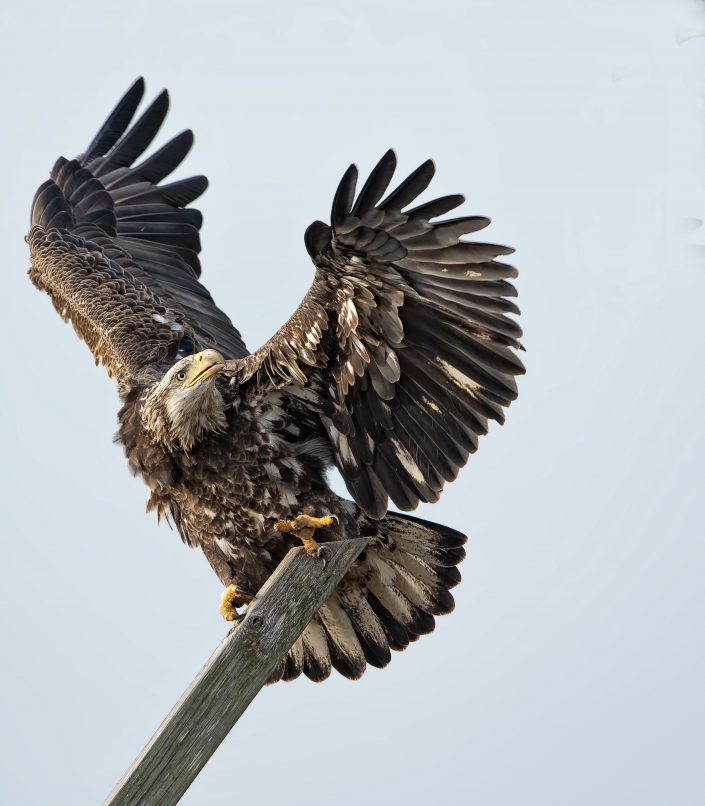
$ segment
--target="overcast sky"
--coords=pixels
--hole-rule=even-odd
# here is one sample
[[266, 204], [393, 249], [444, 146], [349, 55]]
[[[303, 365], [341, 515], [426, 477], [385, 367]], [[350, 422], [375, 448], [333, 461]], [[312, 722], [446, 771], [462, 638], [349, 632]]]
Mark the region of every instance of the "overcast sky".
[[292, 312], [313, 278], [302, 235], [311, 220], [327, 217], [336, 183], [351, 160], [366, 173], [388, 146], [396, 147], [403, 173], [432, 155], [439, 169], [430, 193], [464, 192], [467, 213], [492, 216], [489, 239], [515, 246], [528, 372], [504, 428], [493, 428], [466, 470], [426, 515], [471, 535], [456, 611], [382, 671], [370, 670], [361, 681], [280, 684], [261, 693], [181, 802], [190, 806], [241, 804], [455, 804], [565, 806], [689, 806], [705, 802], [703, 455], [703, 297], [705, 293], [705, 7], [695, 0], [533, 0], [322, 3], [120, 3], [5, 3], [2, 12], [3, 274], [2, 483], [0, 803], [82, 806], [101, 802], [226, 631], [217, 611], [220, 585], [204, 559], [144, 512], [147, 488], [129, 475], [121, 449], [112, 444], [118, 401], [113, 384], [27, 279], [28, 255], [24, 239], [32, 196], [58, 155], [72, 156], [84, 149], [110, 108], [137, 75], [145, 75], [150, 96], [168, 86], [173, 107], [160, 142], [189, 125], [197, 135], [185, 172], [208, 174], [212, 185], [202, 200], [204, 281], [253, 349], [266, 340]]

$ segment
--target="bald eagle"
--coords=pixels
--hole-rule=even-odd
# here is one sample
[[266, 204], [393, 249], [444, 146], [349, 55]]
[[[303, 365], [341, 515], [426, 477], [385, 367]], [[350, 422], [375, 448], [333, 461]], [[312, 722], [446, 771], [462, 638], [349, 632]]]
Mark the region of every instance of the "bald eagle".
[[[188, 206], [207, 189], [205, 176], [162, 182], [186, 157], [194, 138], [187, 129], [139, 162], [165, 119], [170, 99], [164, 90], [131, 126], [145, 88], [141, 78], [124, 95], [82, 155], [72, 160], [60, 158], [34, 198], [28, 242], [31, 254], [30, 277], [116, 380], [121, 403], [118, 434], [131, 468], [149, 487], [148, 509], [170, 520], [188, 546], [200, 547], [225, 588], [220, 612], [234, 622], [291, 547], [302, 541], [313, 555], [319, 533], [324, 541], [366, 536], [369, 544], [271, 678], [324, 680], [334, 668], [347, 678], [360, 678], [367, 665], [385, 667], [392, 653], [434, 629], [434, 617], [452, 611], [466, 536], [449, 528], [388, 510], [389, 499], [404, 512], [437, 499], [446, 481], [454, 479], [492, 420], [503, 423], [503, 409], [516, 398], [521, 330], [513, 318], [516, 269], [496, 259], [513, 251], [502, 246], [459, 239], [490, 224], [483, 216], [440, 218], [465, 200], [456, 194], [411, 206], [434, 177], [430, 159], [388, 193], [396, 162], [393, 151], [385, 153], [356, 195], [357, 168], [346, 170], [333, 199], [330, 225], [316, 220], [305, 232], [305, 245], [315, 266], [314, 283], [288, 322], [262, 348], [250, 354], [237, 330], [200, 281], [200, 212]], [[326, 472], [338, 468], [352, 500], [344, 500], [330, 489]]]

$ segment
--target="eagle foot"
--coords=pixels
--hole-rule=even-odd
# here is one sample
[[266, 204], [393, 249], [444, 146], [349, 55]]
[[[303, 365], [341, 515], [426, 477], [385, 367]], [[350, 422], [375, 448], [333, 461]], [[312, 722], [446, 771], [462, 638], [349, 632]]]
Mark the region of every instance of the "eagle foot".
[[326, 527], [339, 520], [336, 515], [328, 515], [317, 517], [299, 513], [297, 516], [276, 521], [273, 527], [275, 531], [292, 533], [301, 540], [305, 551], [309, 556], [321, 558], [325, 565], [325, 558], [323, 550], [313, 537], [317, 529]]
[[296, 516], [276, 521], [273, 528], [277, 531], [286, 532], [297, 532], [307, 528], [315, 529], [329, 526], [333, 523], [339, 521], [336, 515], [327, 515], [320, 517], [316, 517], [300, 513]]
[[245, 591], [234, 584], [231, 584], [222, 592], [219, 610], [222, 616], [225, 620], [237, 623], [245, 617], [246, 613], [239, 613], [237, 608], [242, 607], [252, 602], [256, 597], [252, 594]]

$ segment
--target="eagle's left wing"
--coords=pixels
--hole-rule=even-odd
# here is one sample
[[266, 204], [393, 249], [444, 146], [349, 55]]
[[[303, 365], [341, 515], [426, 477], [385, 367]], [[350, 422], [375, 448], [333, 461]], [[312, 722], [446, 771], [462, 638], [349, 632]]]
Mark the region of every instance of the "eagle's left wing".
[[295, 314], [273, 338], [254, 354], [227, 364], [240, 382], [284, 387], [320, 419], [334, 449], [336, 463], [354, 500], [372, 517], [382, 517], [390, 497], [401, 510], [413, 509], [420, 501], [435, 501], [446, 480], [452, 480], [477, 446], [477, 436], [487, 432], [488, 418], [503, 422], [503, 409], [517, 396], [514, 376], [524, 371], [517, 354], [521, 329], [506, 313], [519, 313], [509, 298], [517, 293], [507, 279], [517, 276], [515, 268], [494, 259], [513, 250], [485, 243], [459, 241], [460, 236], [480, 230], [490, 222], [484, 217], [468, 217], [431, 221], [463, 203], [463, 196], [448, 196], [405, 210], [428, 185], [435, 171], [431, 160], [423, 164], [380, 203], [396, 167], [395, 154], [389, 150], [375, 168], [356, 199], [357, 170], [351, 165], [340, 183], [332, 205], [331, 227], [317, 221], [306, 230], [305, 244], [317, 268], [314, 282]]

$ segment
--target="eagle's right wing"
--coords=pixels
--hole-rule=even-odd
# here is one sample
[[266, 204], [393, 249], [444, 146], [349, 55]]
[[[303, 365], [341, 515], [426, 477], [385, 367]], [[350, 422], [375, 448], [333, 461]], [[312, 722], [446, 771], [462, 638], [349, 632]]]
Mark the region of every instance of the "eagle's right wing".
[[61, 316], [70, 320], [79, 336], [86, 341], [95, 356], [122, 385], [130, 385], [146, 373], [160, 375], [179, 357], [213, 346], [229, 358], [247, 354], [242, 338], [228, 318], [215, 304], [207, 289], [200, 283], [199, 234], [202, 218], [200, 211], [185, 207], [203, 193], [208, 184], [205, 176], [195, 176], [165, 184], [159, 184], [183, 161], [193, 142], [192, 131], [183, 131], [143, 161], [134, 164], [154, 139], [166, 115], [170, 101], [164, 90], [133, 125], [129, 126], [145, 89], [141, 77], [121, 99], [83, 155], [74, 160], [58, 159], [49, 178], [37, 191], [32, 207], [31, 229], [27, 237], [31, 254], [30, 277], [37, 287], [48, 292]]

